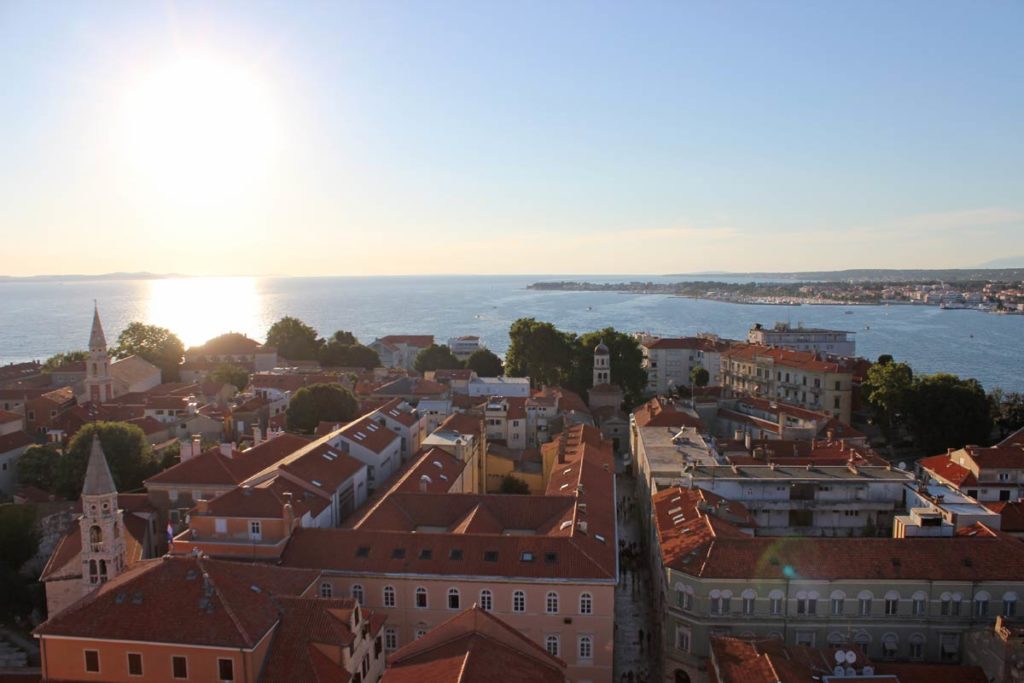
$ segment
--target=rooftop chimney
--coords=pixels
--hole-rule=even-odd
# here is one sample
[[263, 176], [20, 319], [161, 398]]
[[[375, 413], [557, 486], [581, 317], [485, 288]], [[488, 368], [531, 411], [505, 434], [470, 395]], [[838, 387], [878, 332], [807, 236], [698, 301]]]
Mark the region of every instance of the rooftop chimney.
[[746, 451], [749, 452], [751, 448], [752, 444], [752, 439], [751, 432], [747, 431], [744, 437], [744, 446]]
[[220, 453], [229, 459], [233, 457], [234, 444], [230, 442], [222, 442], [220, 445]]
[[253, 447], [259, 446], [262, 441], [262, 431], [258, 425], [254, 425], [253, 430]]

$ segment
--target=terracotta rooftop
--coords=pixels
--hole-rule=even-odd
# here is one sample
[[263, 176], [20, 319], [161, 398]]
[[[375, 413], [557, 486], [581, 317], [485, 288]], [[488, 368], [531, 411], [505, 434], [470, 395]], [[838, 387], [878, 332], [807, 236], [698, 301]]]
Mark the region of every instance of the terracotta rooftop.
[[921, 469], [926, 471], [936, 478], [947, 481], [957, 487], [976, 485], [977, 479], [972, 471], [954, 462], [949, 455], [937, 455], [919, 460], [917, 464]]
[[565, 681], [565, 663], [549, 654], [535, 643], [493, 615], [475, 606], [442, 623], [420, 638], [406, 645], [391, 655], [381, 683], [491, 683], [497, 681], [508, 683], [561, 683]]
[[363, 417], [348, 424], [339, 431], [339, 435], [352, 443], [357, 444], [375, 453], [380, 453], [400, 438], [399, 435], [383, 426], [374, 419], [371, 415]]
[[824, 373], [841, 373], [846, 372], [839, 363], [822, 359], [820, 355], [812, 352], [792, 350], [784, 348], [755, 345], [749, 345], [740, 347], [735, 347], [723, 352], [723, 361], [736, 361], [757, 362], [761, 360], [769, 360], [775, 365], [806, 371]]
[[255, 474], [275, 464], [286, 456], [308, 445], [310, 440], [294, 435], [285, 433], [279, 435], [245, 451], [233, 451], [232, 457], [226, 457], [217, 446], [148, 478], [145, 484], [182, 485], [234, 485], [239, 484]]
[[36, 628], [35, 635], [138, 641], [252, 649], [278, 621], [279, 613], [272, 596], [302, 594], [319, 576], [316, 571], [229, 562], [190, 556], [165, 558], [142, 561]]
[[26, 447], [34, 443], [33, 439], [26, 431], [19, 430], [5, 435], [0, 435], [0, 455], [14, 450], [18, 448]]
[[652, 426], [657, 427], [690, 427], [703, 431], [707, 428], [701, 419], [683, 411], [673, 402], [661, 397], [655, 397], [633, 411], [633, 419], [638, 427]]

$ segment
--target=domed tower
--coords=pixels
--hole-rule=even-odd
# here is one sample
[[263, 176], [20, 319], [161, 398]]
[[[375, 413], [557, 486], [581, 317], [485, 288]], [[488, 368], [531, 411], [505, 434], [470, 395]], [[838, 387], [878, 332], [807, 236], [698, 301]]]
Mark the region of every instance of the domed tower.
[[82, 515], [80, 519], [82, 574], [85, 591], [118, 575], [125, 567], [125, 545], [123, 515], [119, 509], [117, 491], [98, 437], [94, 434], [81, 497]]
[[105, 337], [98, 313], [98, 307], [95, 307], [91, 333], [89, 343], [89, 355], [86, 364], [86, 378], [84, 382], [86, 400], [97, 404], [109, 402], [114, 398], [114, 383], [110, 371], [110, 364]]
[[608, 347], [604, 344], [602, 340], [594, 350], [593, 381], [594, 386], [610, 383], [610, 352]]

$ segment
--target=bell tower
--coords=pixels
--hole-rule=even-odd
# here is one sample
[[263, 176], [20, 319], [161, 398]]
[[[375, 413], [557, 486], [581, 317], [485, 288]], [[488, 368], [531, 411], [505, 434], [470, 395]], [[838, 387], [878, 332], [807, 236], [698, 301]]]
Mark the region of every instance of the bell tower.
[[114, 388], [113, 379], [110, 372], [110, 364], [105, 337], [99, 316], [97, 305], [94, 309], [94, 315], [89, 343], [89, 353], [86, 365], [86, 378], [84, 382], [86, 400], [98, 404], [109, 402], [114, 398]]
[[604, 344], [602, 340], [594, 350], [593, 381], [594, 386], [610, 383], [610, 355], [609, 348]]
[[118, 575], [125, 567], [125, 544], [123, 515], [118, 506], [117, 491], [97, 434], [94, 434], [81, 497], [82, 515], [80, 519], [82, 574], [85, 592], [98, 585]]

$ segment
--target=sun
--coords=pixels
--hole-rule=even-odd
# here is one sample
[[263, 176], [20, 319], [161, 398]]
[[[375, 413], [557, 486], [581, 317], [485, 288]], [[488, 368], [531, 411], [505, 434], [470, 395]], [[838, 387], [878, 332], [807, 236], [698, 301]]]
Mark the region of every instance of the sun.
[[259, 192], [273, 166], [277, 152], [277, 123], [273, 98], [267, 85], [255, 70], [227, 59], [198, 54], [181, 57], [143, 73], [126, 91], [121, 124], [117, 134], [134, 173], [161, 195], [188, 204], [238, 200], [242, 196]]

